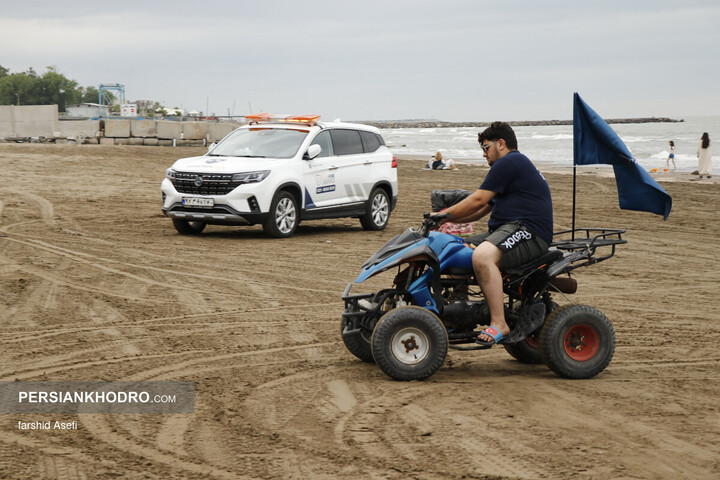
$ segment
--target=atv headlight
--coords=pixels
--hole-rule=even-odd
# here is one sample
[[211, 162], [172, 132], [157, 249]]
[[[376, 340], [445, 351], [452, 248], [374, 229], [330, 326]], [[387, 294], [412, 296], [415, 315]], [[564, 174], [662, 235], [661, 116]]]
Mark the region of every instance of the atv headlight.
[[270, 170], [266, 170], [262, 171], [248, 172], [241, 173], [237, 173], [232, 176], [232, 181], [240, 184], [255, 183], [261, 182], [265, 178], [270, 174]]

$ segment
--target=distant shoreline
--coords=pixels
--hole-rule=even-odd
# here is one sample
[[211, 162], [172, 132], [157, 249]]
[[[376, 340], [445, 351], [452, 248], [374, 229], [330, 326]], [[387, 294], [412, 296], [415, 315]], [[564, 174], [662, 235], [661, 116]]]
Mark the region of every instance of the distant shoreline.
[[[380, 121], [355, 121], [358, 123], [374, 126], [378, 128], [450, 128], [473, 127], [485, 127], [489, 126], [491, 122], [450, 122], [428, 119], [430, 120], [402, 120]], [[640, 118], [605, 119], [606, 123], [613, 124], [659, 123], [675, 123], [684, 122], [684, 119], [674, 119], [666, 117], [644, 117]], [[538, 121], [509, 121], [508, 123], [513, 126], [540, 126], [563, 125], [573, 125], [573, 120], [542, 120]]]

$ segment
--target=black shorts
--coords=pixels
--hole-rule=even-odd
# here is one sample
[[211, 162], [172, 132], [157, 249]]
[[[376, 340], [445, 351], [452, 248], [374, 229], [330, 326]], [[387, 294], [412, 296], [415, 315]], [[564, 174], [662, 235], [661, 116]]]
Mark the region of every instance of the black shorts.
[[500, 264], [500, 268], [512, 268], [527, 263], [543, 254], [548, 250], [549, 246], [544, 240], [538, 237], [524, 226], [521, 222], [517, 221], [502, 225], [493, 231], [473, 236], [467, 237], [466, 242], [475, 245], [480, 245], [482, 242], [487, 241], [498, 247], [504, 253]]

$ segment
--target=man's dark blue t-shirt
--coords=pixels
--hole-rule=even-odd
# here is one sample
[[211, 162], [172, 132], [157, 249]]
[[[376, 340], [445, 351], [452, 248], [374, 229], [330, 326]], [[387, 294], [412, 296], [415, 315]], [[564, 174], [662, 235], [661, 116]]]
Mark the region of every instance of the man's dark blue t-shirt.
[[549, 187], [547, 182], [534, 165], [526, 156], [517, 151], [511, 151], [493, 164], [480, 189], [492, 191], [496, 193], [492, 203], [492, 210], [488, 224], [489, 229], [493, 231], [504, 224], [520, 220], [529, 230], [548, 243], [552, 243], [553, 229], [553, 218], [552, 201]]

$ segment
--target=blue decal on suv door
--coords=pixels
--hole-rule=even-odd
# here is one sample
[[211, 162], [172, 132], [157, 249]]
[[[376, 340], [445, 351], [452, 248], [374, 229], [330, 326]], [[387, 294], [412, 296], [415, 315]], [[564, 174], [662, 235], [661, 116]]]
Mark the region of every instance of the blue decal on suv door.
[[335, 191], [335, 185], [329, 185], [325, 186], [317, 187], [316, 192], [318, 194], [331, 192]]
[[311, 208], [315, 208], [315, 205], [306, 187], [305, 189], [305, 208], [307, 209]]

